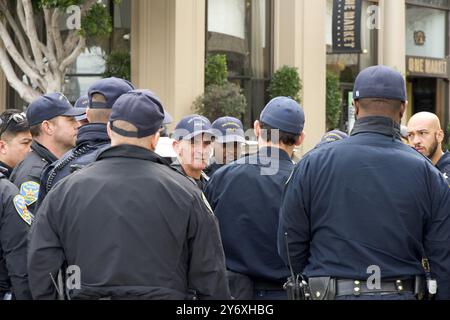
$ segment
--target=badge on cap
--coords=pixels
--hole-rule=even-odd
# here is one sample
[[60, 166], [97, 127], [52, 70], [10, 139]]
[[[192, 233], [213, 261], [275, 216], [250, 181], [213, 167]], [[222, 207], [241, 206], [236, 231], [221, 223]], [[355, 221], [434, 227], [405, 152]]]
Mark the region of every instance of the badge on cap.
[[19, 215], [30, 227], [34, 220], [34, 217], [29, 210], [28, 211], [27, 204], [25, 199], [23, 195], [18, 195], [14, 197], [13, 201], [15, 208]]
[[27, 206], [29, 206], [33, 204], [38, 200], [39, 192], [40, 185], [37, 183], [33, 181], [29, 181], [23, 183], [20, 188], [20, 193], [24, 198], [26, 202]]
[[203, 192], [201, 193], [202, 199], [203, 201], [206, 206], [212, 215], [214, 215], [214, 213], [206, 197]]

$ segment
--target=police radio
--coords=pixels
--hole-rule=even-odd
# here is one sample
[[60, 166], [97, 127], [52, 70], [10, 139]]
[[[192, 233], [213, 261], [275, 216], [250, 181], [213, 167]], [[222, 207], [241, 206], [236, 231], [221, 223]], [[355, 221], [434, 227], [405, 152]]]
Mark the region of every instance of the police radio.
[[288, 300], [311, 300], [311, 293], [310, 288], [307, 282], [301, 274], [295, 275], [293, 269], [291, 261], [289, 247], [287, 237], [287, 233], [285, 233], [285, 242], [287, 253], [289, 266], [291, 274], [291, 277], [288, 278], [286, 283], [283, 285], [283, 289], [287, 291]]

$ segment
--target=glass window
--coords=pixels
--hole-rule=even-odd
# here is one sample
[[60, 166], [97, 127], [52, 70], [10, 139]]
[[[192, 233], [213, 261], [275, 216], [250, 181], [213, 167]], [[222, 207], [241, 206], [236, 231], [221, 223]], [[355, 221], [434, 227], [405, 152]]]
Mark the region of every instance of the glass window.
[[252, 123], [259, 115], [267, 100], [266, 90], [271, 74], [272, 55], [271, 42], [271, 0], [208, 0], [207, 33], [207, 54], [225, 54], [227, 58], [229, 75], [229, 80], [240, 84], [246, 96], [248, 105], [247, 112], [241, 117], [247, 127], [251, 127]]
[[375, 25], [372, 26], [369, 22], [374, 20], [372, 18], [376, 11], [377, 2], [363, 0], [362, 4], [361, 25], [361, 47], [362, 53], [342, 54], [334, 54], [332, 51], [332, 33], [333, 11], [333, 0], [327, 0], [326, 38], [327, 54], [327, 70], [338, 74], [341, 82], [341, 89], [343, 98], [342, 105], [342, 113], [340, 123], [340, 130], [348, 131], [348, 109], [350, 93], [353, 91], [353, 84], [359, 71], [367, 67], [377, 64], [378, 58], [378, 32]]
[[113, 0], [102, 0], [106, 7], [111, 12], [113, 19], [113, 31], [109, 37], [98, 39], [88, 41], [87, 47], [74, 64], [68, 70], [63, 88], [63, 91], [70, 101], [75, 102], [81, 96], [87, 94], [88, 87], [103, 77], [106, 70], [106, 64], [105, 57], [113, 51], [130, 51], [131, 14], [131, 0], [123, 0], [118, 4], [112, 4]]
[[407, 6], [406, 13], [406, 51], [407, 55], [435, 58], [445, 58], [446, 54], [446, 11], [442, 10], [421, 7], [413, 6]]

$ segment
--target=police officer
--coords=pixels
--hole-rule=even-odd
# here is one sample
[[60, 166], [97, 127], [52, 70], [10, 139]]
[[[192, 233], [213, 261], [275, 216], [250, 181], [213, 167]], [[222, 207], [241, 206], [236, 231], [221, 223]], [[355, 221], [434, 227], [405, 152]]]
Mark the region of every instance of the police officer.
[[233, 117], [221, 117], [212, 124], [212, 128], [215, 133], [214, 148], [214, 156], [211, 160], [209, 166], [205, 169], [205, 173], [210, 176], [223, 166], [240, 158], [242, 153], [242, 145], [246, 143], [243, 125], [241, 121]]
[[35, 299], [55, 299], [56, 293], [50, 274], [54, 275], [63, 264], [79, 267], [81, 286], [68, 291], [71, 299], [187, 299], [195, 296], [201, 299], [226, 299], [229, 295], [225, 272], [225, 262], [216, 219], [198, 188], [184, 176], [172, 168], [170, 164], [154, 152], [164, 117], [164, 110], [151, 93], [143, 91], [131, 91], [118, 99], [113, 107], [108, 129], [112, 142], [112, 147], [102, 152], [95, 163], [63, 180], [50, 192], [43, 202], [32, 229], [28, 258], [28, 267], [31, 291]]
[[357, 77], [354, 89], [357, 120], [350, 138], [325, 145], [307, 154], [295, 169], [285, 191], [280, 212], [278, 243], [280, 253], [287, 265], [289, 254], [295, 273], [302, 273], [309, 279], [312, 295], [315, 299], [415, 299], [414, 294], [423, 295], [425, 271], [421, 264], [424, 257], [428, 257], [431, 267], [429, 278], [430, 288], [436, 279], [438, 284], [437, 298], [450, 299], [450, 245], [450, 192], [449, 188], [441, 174], [422, 156], [400, 141], [400, 124], [406, 108], [406, 92], [404, 79], [400, 73], [384, 66], [375, 66], [363, 70]]
[[75, 118], [78, 122], [80, 127], [85, 126], [83, 125], [89, 124], [89, 120], [88, 120], [86, 112], [89, 105], [89, 98], [87, 95], [83, 95], [85, 96], [81, 96], [75, 103], [73, 107], [82, 109], [84, 112], [84, 114], [75, 117]]
[[34, 207], [38, 199], [41, 174], [47, 166], [54, 162], [69, 150], [75, 146], [78, 125], [74, 117], [83, 113], [82, 111], [74, 108], [63, 94], [59, 93], [52, 93], [41, 96], [31, 103], [26, 112], [26, 117], [28, 121], [33, 139], [31, 146], [31, 151], [19, 165], [14, 170], [10, 179], [19, 189], [21, 194], [25, 197], [29, 210], [33, 213], [35, 213]]
[[47, 194], [54, 186], [57, 182], [71, 174], [73, 172], [93, 162], [101, 151], [110, 146], [110, 140], [107, 133], [107, 125], [113, 104], [122, 95], [134, 89], [128, 81], [117, 78], [106, 78], [96, 82], [88, 89], [89, 108], [85, 112], [90, 123], [79, 128], [76, 143], [76, 147], [68, 152], [63, 157], [46, 168], [41, 177], [41, 185], [38, 203], [41, 203]]
[[205, 194], [218, 218], [228, 268], [230, 272], [230, 285], [232, 293], [237, 299], [286, 299], [287, 295], [282, 286], [289, 275], [289, 270], [278, 255], [277, 246], [277, 234], [278, 214], [283, 188], [294, 167], [291, 159], [295, 147], [300, 145], [304, 138], [303, 128], [305, 119], [303, 111], [298, 103], [290, 98], [278, 97], [269, 102], [254, 125], [260, 148], [256, 155], [244, 157], [218, 170], [211, 178], [207, 186]]
[[174, 140], [173, 144], [173, 148], [177, 156], [177, 160], [171, 164], [173, 167], [196, 183], [201, 190], [203, 191], [209, 178], [204, 171], [208, 164], [212, 154], [212, 141], [214, 137], [210, 121], [205, 117], [198, 115], [190, 115], [182, 119], [177, 125], [172, 136]]
[[442, 144], [444, 140], [445, 135], [441, 127], [440, 120], [435, 114], [427, 112], [421, 112], [414, 115], [408, 122], [408, 141], [410, 146], [431, 160], [434, 165], [444, 174], [447, 179], [450, 177], [450, 152], [443, 152]]
[[6, 176], [0, 173], [0, 192], [1, 196], [0, 217], [0, 300], [9, 300], [13, 299], [24, 300], [31, 300], [31, 294], [28, 286], [27, 267], [27, 237], [30, 226], [33, 220], [32, 214], [28, 211], [24, 197], [18, 194], [18, 190], [16, 186], [7, 180]]
[[319, 143], [316, 147], [319, 147], [326, 144], [342, 140], [343, 139], [345, 139], [349, 137], [346, 133], [339, 130], [333, 130], [324, 134]]
[[8, 180], [13, 170], [25, 157], [30, 150], [32, 139], [28, 122], [24, 113], [18, 110], [6, 110], [0, 117], [0, 171]]

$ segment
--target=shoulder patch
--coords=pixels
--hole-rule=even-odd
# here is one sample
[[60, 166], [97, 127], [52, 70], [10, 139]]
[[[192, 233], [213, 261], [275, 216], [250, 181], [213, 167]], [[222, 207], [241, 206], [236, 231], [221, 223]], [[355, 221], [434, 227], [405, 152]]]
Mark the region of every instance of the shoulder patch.
[[24, 198], [27, 205], [28, 206], [34, 204], [38, 199], [39, 194], [40, 184], [33, 181], [29, 181], [23, 183], [20, 188], [20, 193]]
[[205, 205], [208, 209], [213, 216], [214, 214], [214, 213], [206, 197], [202, 191], [201, 196], [203, 201]]
[[14, 197], [13, 202], [16, 210], [19, 215], [30, 227], [34, 219], [34, 217], [28, 209], [27, 206], [25, 198], [21, 195], [18, 195]]

